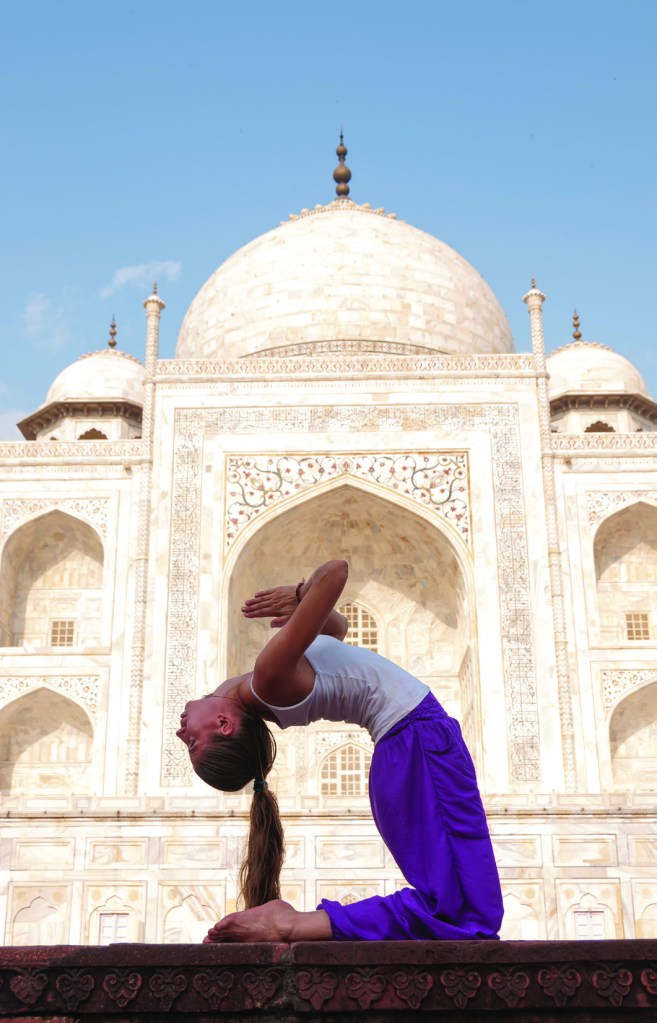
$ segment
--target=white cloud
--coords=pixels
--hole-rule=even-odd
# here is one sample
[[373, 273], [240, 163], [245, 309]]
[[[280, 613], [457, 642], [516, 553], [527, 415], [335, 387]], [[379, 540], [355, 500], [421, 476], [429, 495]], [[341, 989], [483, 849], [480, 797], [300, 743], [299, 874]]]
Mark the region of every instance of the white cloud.
[[28, 295], [22, 315], [23, 325], [26, 337], [38, 347], [53, 350], [59, 350], [70, 344], [74, 338], [74, 334], [71, 323], [73, 316], [71, 301], [54, 302], [46, 293], [34, 292]]
[[121, 267], [115, 272], [110, 283], [103, 287], [99, 293], [101, 298], [106, 298], [114, 294], [123, 287], [131, 285], [150, 288], [155, 280], [176, 281], [183, 267], [181, 261], [165, 260], [163, 261], [151, 261], [132, 266]]
[[0, 412], [0, 441], [9, 441], [24, 440], [24, 438], [18, 429], [16, 423], [24, 419], [29, 413], [23, 410], [11, 409], [6, 411]]

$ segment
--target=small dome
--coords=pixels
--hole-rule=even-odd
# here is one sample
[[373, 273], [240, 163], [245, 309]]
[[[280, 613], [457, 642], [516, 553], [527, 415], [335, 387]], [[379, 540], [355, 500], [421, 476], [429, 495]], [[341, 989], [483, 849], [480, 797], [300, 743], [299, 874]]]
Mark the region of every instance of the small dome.
[[592, 394], [631, 394], [649, 397], [646, 385], [638, 371], [628, 360], [605, 345], [593, 342], [575, 341], [557, 349], [547, 357], [546, 361], [549, 377], [548, 388], [550, 399], [569, 393]]
[[58, 402], [82, 400], [124, 400], [143, 406], [144, 366], [135, 357], [115, 349], [108, 348], [103, 350], [83, 355], [59, 374], [49, 389], [43, 407]]
[[360, 206], [345, 198], [305, 211], [235, 252], [208, 280], [191, 303], [179, 333], [175, 356], [182, 359], [237, 358], [259, 354], [276, 354], [277, 349], [336, 340], [409, 344], [449, 354], [507, 353], [515, 350], [507, 318], [491, 289], [475, 269], [452, 248], [428, 234], [367, 205]]

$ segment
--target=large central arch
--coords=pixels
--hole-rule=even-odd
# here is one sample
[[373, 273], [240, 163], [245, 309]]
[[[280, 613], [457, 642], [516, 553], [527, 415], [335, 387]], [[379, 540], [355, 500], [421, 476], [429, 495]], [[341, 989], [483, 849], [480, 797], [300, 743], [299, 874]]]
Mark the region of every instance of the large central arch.
[[282, 582], [295, 583], [320, 563], [333, 557], [344, 557], [350, 562], [350, 575], [345, 594], [346, 599], [363, 602], [377, 620], [380, 652], [428, 683], [449, 712], [466, 721], [471, 745], [481, 748], [476, 673], [475, 639], [469, 571], [453, 543], [441, 529], [410, 509], [344, 480], [264, 521], [242, 547], [232, 567], [228, 596], [227, 675], [234, 675], [250, 669], [258, 652], [271, 635], [268, 622], [244, 620], [239, 610], [245, 598], [257, 590]]

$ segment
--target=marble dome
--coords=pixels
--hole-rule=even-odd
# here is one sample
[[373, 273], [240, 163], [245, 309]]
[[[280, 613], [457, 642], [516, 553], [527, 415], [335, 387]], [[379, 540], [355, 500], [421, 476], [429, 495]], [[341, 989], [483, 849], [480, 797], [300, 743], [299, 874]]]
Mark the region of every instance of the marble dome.
[[340, 340], [366, 344], [376, 342], [410, 346], [451, 354], [507, 353], [514, 351], [511, 329], [499, 302], [480, 274], [458, 253], [440, 240], [381, 211], [342, 198], [302, 213], [252, 241], [228, 258], [200, 289], [186, 313], [177, 340], [176, 357], [191, 360], [215, 358], [235, 359], [261, 354], [301, 354], [296, 347]]
[[578, 340], [556, 350], [547, 357], [546, 363], [549, 376], [548, 387], [549, 397], [554, 398], [568, 393], [593, 394], [597, 393], [641, 395], [647, 397], [648, 393], [645, 382], [634, 365], [606, 345]]
[[135, 357], [115, 349], [108, 348], [81, 356], [78, 360], [67, 367], [56, 377], [47, 394], [44, 406], [57, 402], [95, 400], [123, 400], [143, 405], [144, 367]]

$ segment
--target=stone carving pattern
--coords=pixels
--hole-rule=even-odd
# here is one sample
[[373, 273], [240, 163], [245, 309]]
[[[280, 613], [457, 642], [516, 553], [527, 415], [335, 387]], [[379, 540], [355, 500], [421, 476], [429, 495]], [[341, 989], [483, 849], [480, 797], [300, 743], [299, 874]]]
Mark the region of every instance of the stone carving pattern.
[[243, 980], [244, 986], [249, 994], [254, 1006], [259, 1009], [272, 999], [276, 991], [281, 985], [283, 977], [279, 971], [273, 970], [266, 970], [268, 971], [256, 973], [251, 971], [244, 974]]
[[149, 989], [162, 1004], [163, 1011], [168, 1012], [176, 999], [182, 992], [186, 990], [188, 983], [183, 973], [172, 969], [156, 973], [149, 979]]
[[122, 1009], [135, 998], [142, 984], [142, 977], [138, 972], [125, 969], [107, 974], [103, 981], [103, 987], [111, 1000], [115, 1002]]
[[169, 577], [169, 597], [165, 723], [162, 781], [164, 785], [190, 785], [191, 770], [183, 748], [174, 738], [181, 706], [192, 696], [195, 673], [201, 494], [201, 457], [204, 434], [217, 433], [270, 436], [274, 433], [378, 432], [384, 416], [387, 430], [393, 420], [398, 431], [459, 429], [484, 431], [490, 436], [495, 490], [495, 516], [502, 623], [502, 640], [509, 732], [510, 777], [512, 781], [540, 781], [538, 723], [526, 529], [522, 483], [518, 408], [512, 404], [462, 406], [360, 406], [332, 407], [179, 409], [176, 414]]
[[523, 971], [516, 969], [506, 969], [488, 975], [488, 985], [505, 1003], [509, 1008], [514, 1009], [522, 1001], [529, 986], [529, 976]]
[[426, 997], [433, 984], [433, 978], [428, 972], [414, 971], [408, 972], [398, 971], [392, 975], [393, 986], [399, 999], [407, 1003], [412, 1009], [417, 1010]]
[[[235, 360], [160, 360], [157, 365], [157, 379], [165, 379], [191, 377], [215, 378], [248, 376], [269, 378], [305, 374], [315, 376], [334, 374], [349, 379], [352, 375], [385, 372], [387, 376], [403, 373], [418, 375], [438, 373], [444, 376], [454, 373], [473, 373], [489, 377], [491, 372], [507, 372], [511, 374], [534, 374], [534, 361], [532, 356], [524, 354], [472, 355], [443, 355], [434, 352], [416, 353], [409, 356], [397, 355], [383, 348], [378, 355], [371, 351], [362, 351], [349, 358], [349, 348], [342, 353], [333, 354], [335, 342], [330, 342], [331, 351], [324, 351], [317, 347], [315, 357], [276, 357], [261, 355]], [[342, 342], [349, 347], [353, 342]], [[310, 346], [303, 346], [307, 353]]]
[[296, 975], [297, 988], [302, 998], [309, 1003], [317, 1011], [333, 995], [338, 983], [338, 976], [332, 971], [327, 971], [320, 968], [313, 968], [309, 970], [302, 970]]
[[92, 721], [96, 720], [99, 697], [99, 676], [16, 676], [14, 677], [0, 677], [0, 701], [8, 700], [38, 688], [43, 687], [59, 691], [65, 695], [72, 696], [84, 705]]
[[89, 998], [95, 986], [95, 982], [92, 975], [78, 969], [58, 975], [55, 980], [55, 987], [63, 1000], [67, 1010], [75, 1012], [80, 1004]]
[[564, 966], [539, 969], [537, 980], [549, 997], [553, 998], [559, 1008], [563, 1008], [568, 1000], [580, 986], [582, 981], [581, 975], [572, 967]]
[[48, 983], [47, 975], [37, 969], [27, 969], [17, 972], [12, 978], [9, 985], [10, 989], [19, 1002], [31, 1006], [35, 1004]]
[[458, 1009], [464, 1009], [468, 1001], [473, 998], [481, 984], [481, 975], [473, 970], [449, 970], [443, 971], [440, 975], [440, 981], [448, 995]]
[[588, 521], [591, 525], [602, 518], [611, 511], [622, 506], [629, 505], [641, 500], [645, 500], [657, 505], [657, 491], [624, 490], [620, 492], [588, 492], [586, 497]]
[[107, 522], [109, 503], [109, 498], [81, 499], [53, 498], [37, 498], [33, 499], [9, 499], [3, 502], [2, 511], [2, 526], [0, 538], [4, 538], [15, 530], [20, 524], [26, 520], [53, 510], [59, 510], [72, 516], [84, 519], [93, 525], [104, 539], [107, 535]]
[[466, 453], [401, 453], [393, 455], [316, 455], [311, 457], [275, 456], [249, 457], [227, 456], [226, 462], [227, 505], [225, 529], [225, 546], [227, 550], [243, 528], [261, 511], [286, 498], [326, 480], [340, 476], [353, 476], [370, 480], [392, 491], [409, 497], [446, 519], [469, 546], [471, 533], [468, 485], [468, 458]]
[[234, 976], [226, 970], [201, 971], [193, 978], [193, 987], [210, 1006], [213, 1011], [219, 1010], [222, 1001], [226, 998], [234, 984]]
[[345, 978], [345, 987], [348, 996], [359, 1004], [362, 1009], [368, 1009], [371, 1004], [381, 998], [386, 988], [385, 976], [376, 972], [376, 968], [364, 968], [348, 974]]
[[118, 460], [143, 457], [145, 448], [141, 440], [108, 441], [92, 442], [94, 441], [59, 441], [55, 442], [9, 441], [0, 442], [0, 460], [49, 460], [58, 461], [64, 458], [71, 458], [95, 460]]
[[609, 717], [613, 709], [624, 694], [651, 679], [657, 679], [657, 666], [645, 669], [602, 669], [601, 674], [605, 715]]
[[614, 1007], [620, 1007], [632, 984], [632, 973], [626, 968], [610, 964], [604, 968], [593, 973], [593, 986], [601, 997], [611, 1002]]
[[651, 994], [657, 996], [657, 970], [651, 966], [644, 969], [641, 973], [641, 982]]
[[553, 452], [565, 455], [584, 451], [594, 453], [598, 452], [626, 450], [631, 451], [649, 450], [653, 452], [657, 450], [657, 432], [637, 432], [630, 434], [615, 433], [567, 434], [552, 433], [550, 437], [550, 447]]

